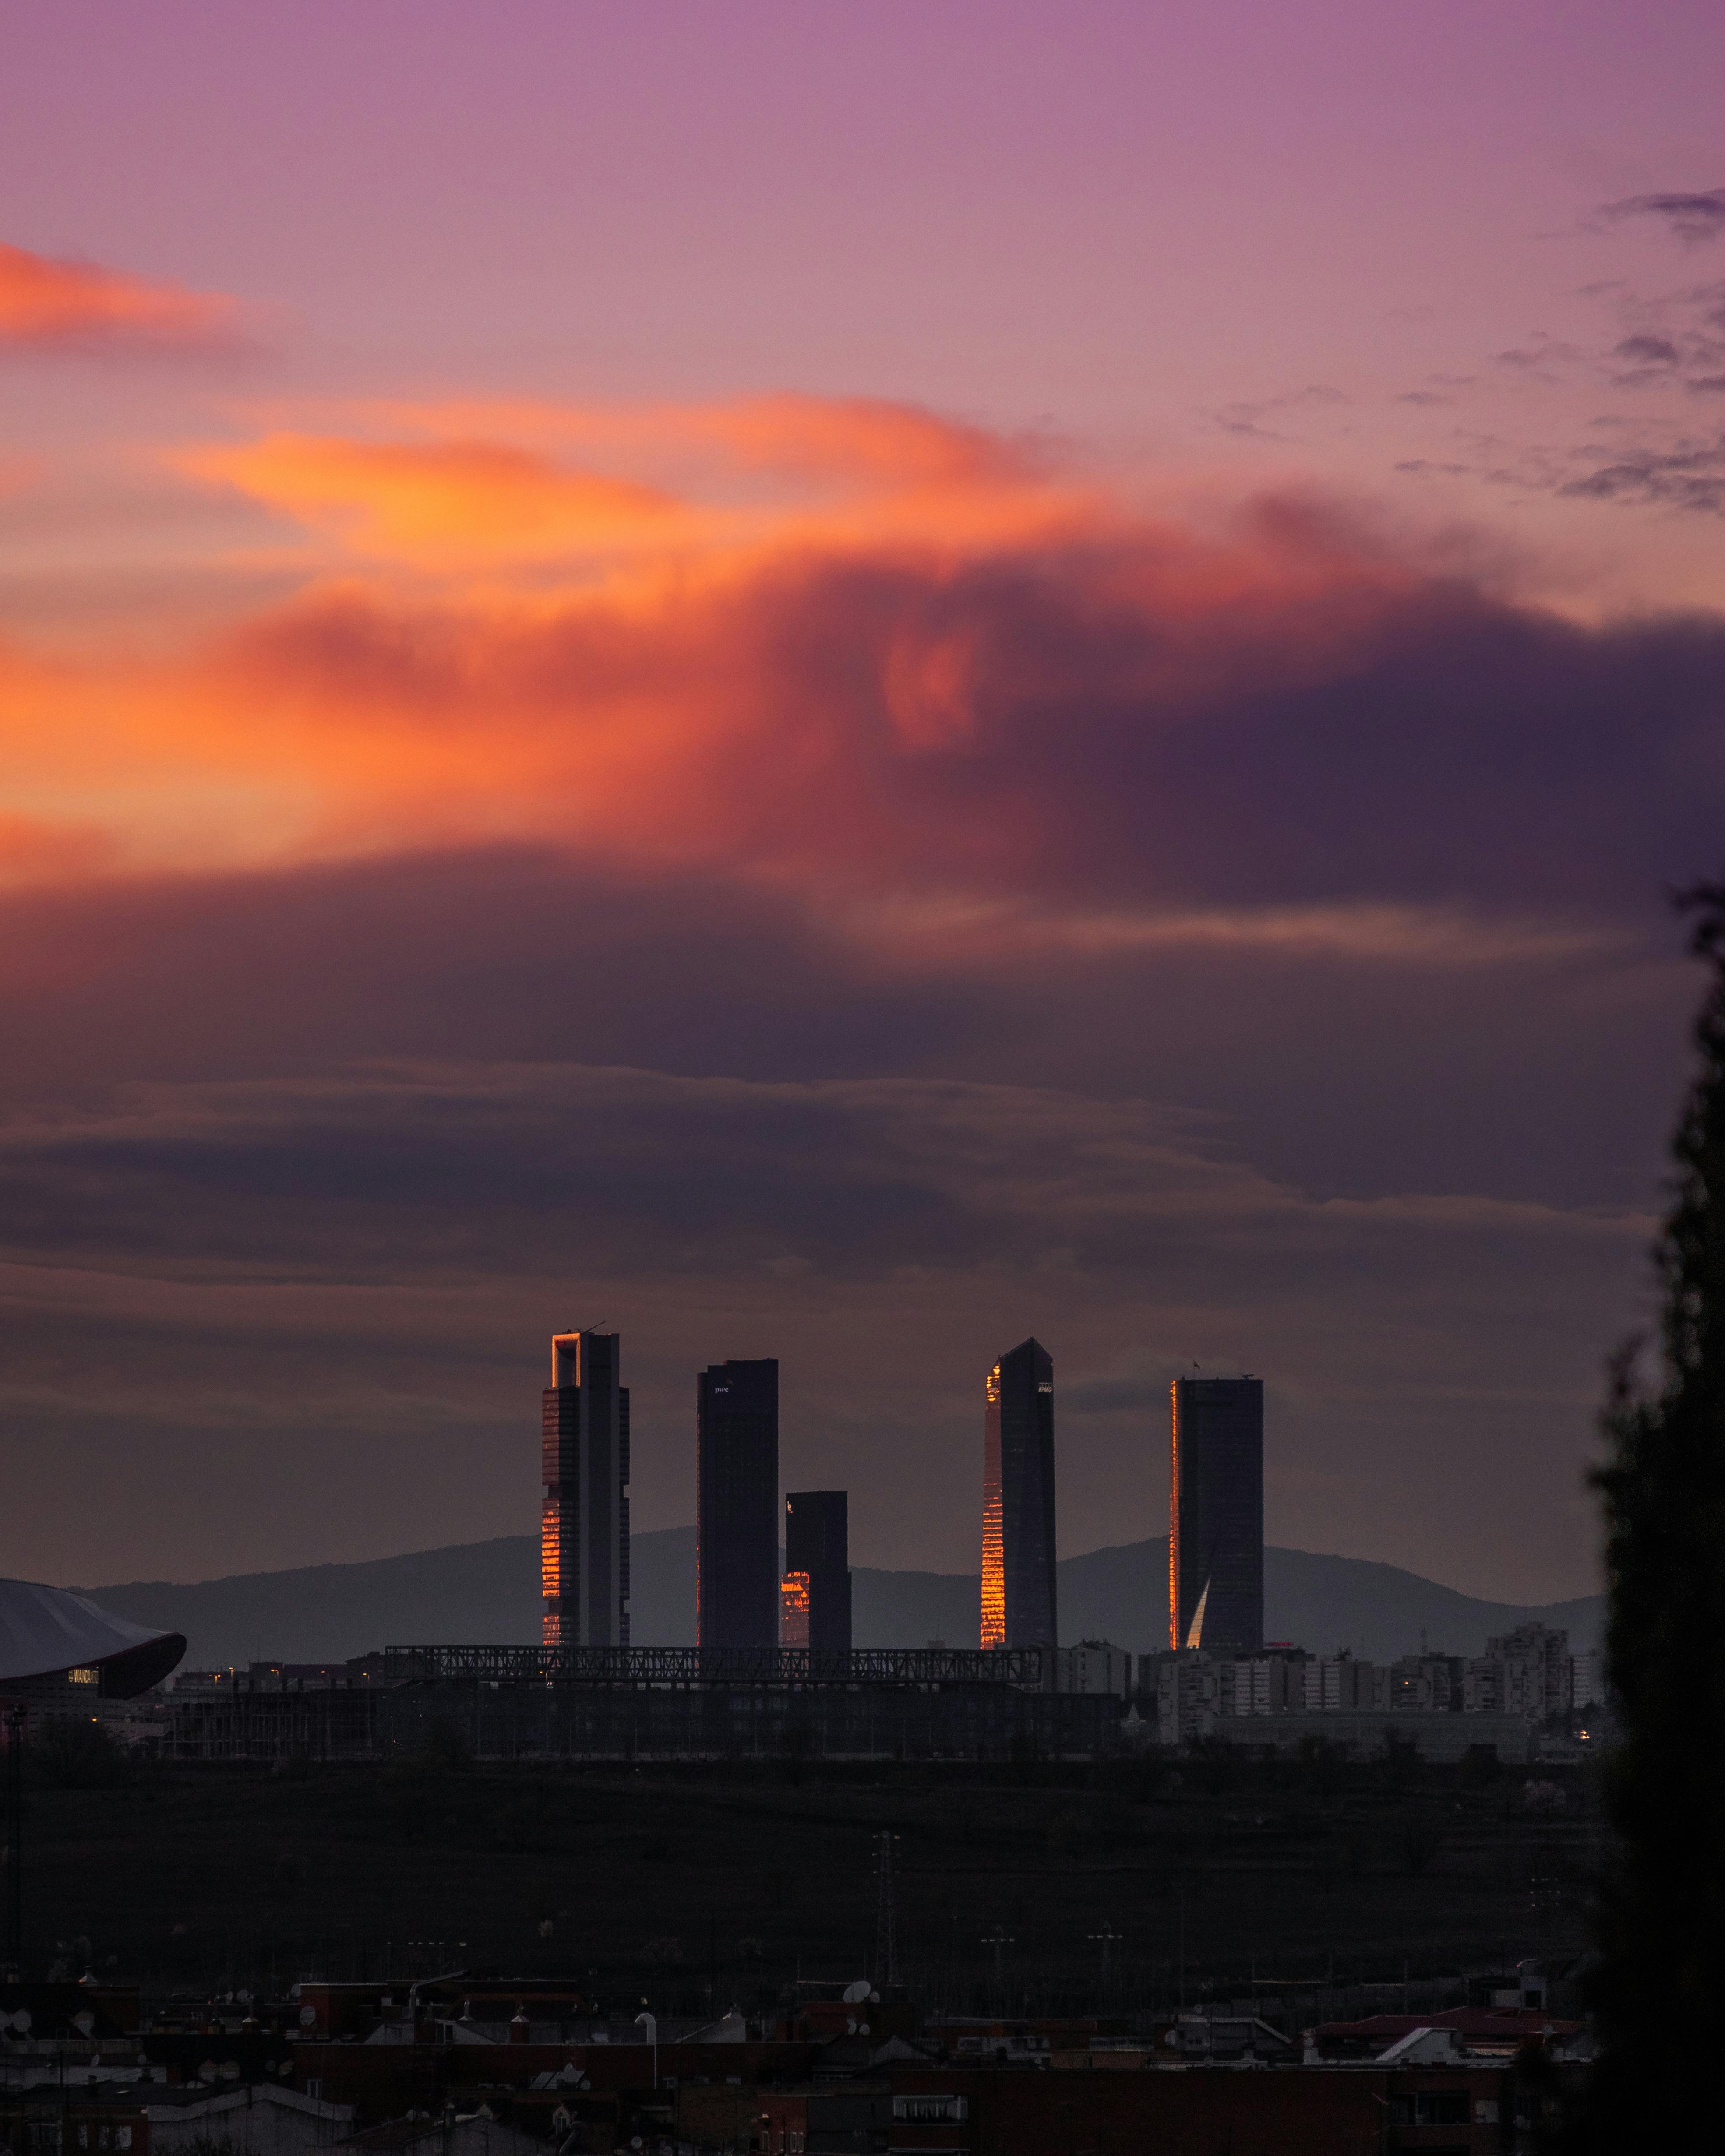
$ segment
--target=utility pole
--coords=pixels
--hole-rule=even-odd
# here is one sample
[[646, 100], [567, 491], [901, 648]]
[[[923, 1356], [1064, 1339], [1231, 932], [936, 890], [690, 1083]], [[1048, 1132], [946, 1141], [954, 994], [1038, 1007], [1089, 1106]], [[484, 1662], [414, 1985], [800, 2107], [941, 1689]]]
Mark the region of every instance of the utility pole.
[[997, 1923], [993, 1931], [983, 1938], [981, 1943], [992, 1948], [993, 1952], [994, 1977], [997, 2005], [1001, 2002], [1003, 1989], [1003, 1956], [1004, 1948], [1014, 1943], [1013, 1938], [1004, 1933], [1004, 1927]]
[[5, 1718], [7, 1744], [7, 1973], [17, 1979], [23, 1975], [23, 1758], [28, 1725], [28, 1710], [21, 1706], [8, 1708]]
[[893, 1851], [897, 1837], [889, 1830], [883, 1830], [875, 1835], [876, 1908], [875, 1984], [895, 1985], [897, 1981], [896, 1946], [896, 1918]]
[[1178, 1891], [1178, 2012], [1184, 2014], [1186, 1999], [1185, 1890], [1183, 1885]]

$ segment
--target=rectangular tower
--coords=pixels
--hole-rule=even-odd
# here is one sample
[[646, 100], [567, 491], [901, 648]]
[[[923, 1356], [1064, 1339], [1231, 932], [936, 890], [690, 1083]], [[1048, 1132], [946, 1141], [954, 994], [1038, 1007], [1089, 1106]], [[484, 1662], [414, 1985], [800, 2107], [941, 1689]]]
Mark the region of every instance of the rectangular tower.
[[700, 1647], [721, 1650], [774, 1648], [779, 1637], [778, 1359], [728, 1361], [701, 1372], [697, 1384], [696, 1630]]
[[989, 1373], [986, 1383], [983, 1534], [980, 1642], [983, 1648], [1056, 1645], [1055, 1527], [1051, 1358], [1033, 1337], [1002, 1358]]
[[1171, 1387], [1171, 1444], [1169, 1635], [1172, 1649], [1201, 1646], [1221, 1656], [1255, 1656], [1263, 1645], [1263, 1384], [1260, 1378], [1180, 1378]]
[[542, 1394], [542, 1584], [543, 1644], [614, 1648], [629, 1645], [629, 1394], [620, 1383], [620, 1338], [618, 1334], [575, 1332], [553, 1336], [552, 1384]]
[[785, 1501], [784, 1560], [787, 1577], [806, 1574], [808, 1598], [808, 1645], [818, 1654], [849, 1654], [852, 1645], [852, 1584], [848, 1563], [848, 1493], [843, 1490], [788, 1493]]

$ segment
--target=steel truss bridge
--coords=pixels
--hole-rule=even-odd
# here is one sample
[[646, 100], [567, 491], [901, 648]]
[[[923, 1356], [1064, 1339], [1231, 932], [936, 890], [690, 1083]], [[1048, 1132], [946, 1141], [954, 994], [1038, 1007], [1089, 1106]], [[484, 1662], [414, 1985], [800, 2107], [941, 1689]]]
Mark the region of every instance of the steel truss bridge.
[[803, 1648], [720, 1650], [687, 1647], [590, 1648], [567, 1646], [424, 1645], [386, 1647], [380, 1657], [366, 1659], [365, 1674], [372, 1681], [396, 1682], [460, 1680], [506, 1685], [557, 1684], [591, 1686], [860, 1686], [924, 1689], [983, 1685], [1039, 1691], [1053, 1688], [1053, 1655], [1042, 1648], [989, 1650], [950, 1648], [855, 1650], [847, 1654], [819, 1653]]

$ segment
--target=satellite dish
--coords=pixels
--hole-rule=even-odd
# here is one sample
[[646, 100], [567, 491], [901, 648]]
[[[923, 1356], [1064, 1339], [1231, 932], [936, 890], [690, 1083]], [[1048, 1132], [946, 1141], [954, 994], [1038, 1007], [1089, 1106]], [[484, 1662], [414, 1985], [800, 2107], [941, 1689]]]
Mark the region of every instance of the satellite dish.
[[843, 1994], [843, 2002], [848, 2005], [857, 2004], [868, 1999], [871, 1988], [868, 1979], [863, 1979], [853, 1982], [846, 1987]]
[[20, 2035], [27, 2034], [32, 2025], [32, 2018], [28, 2009], [19, 2008], [12, 2017], [12, 2025]]
[[871, 1989], [868, 1995], [870, 2003], [874, 2004], [880, 2004], [880, 1994], [877, 1989]]
[[310, 2005], [303, 2005], [300, 2010], [299, 2019], [301, 2026], [309, 2028], [316, 2025], [316, 2016], [315, 2009]]

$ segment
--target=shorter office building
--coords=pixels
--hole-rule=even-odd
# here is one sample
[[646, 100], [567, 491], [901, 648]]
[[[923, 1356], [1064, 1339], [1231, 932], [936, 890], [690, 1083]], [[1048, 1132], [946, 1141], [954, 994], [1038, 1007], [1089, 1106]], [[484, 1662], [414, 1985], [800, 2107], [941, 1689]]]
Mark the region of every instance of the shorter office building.
[[1060, 1691], [1081, 1693], [1106, 1693], [1124, 1699], [1132, 1692], [1133, 1659], [1130, 1652], [1106, 1641], [1091, 1639], [1055, 1651], [1055, 1684]]
[[[1476, 1748], [1494, 1748], [1501, 1761], [1524, 1763], [1537, 1756], [1538, 1725], [1522, 1714], [1456, 1711], [1453, 1700], [1443, 1709], [1394, 1703], [1389, 1670], [1343, 1658], [1324, 1663], [1294, 1653], [1226, 1661], [1192, 1650], [1140, 1658], [1138, 1685], [1147, 1717], [1153, 1698], [1157, 1743], [1171, 1748], [1212, 1739], [1278, 1751], [1295, 1751], [1310, 1739], [1362, 1753], [1382, 1751], [1389, 1742], [1408, 1745], [1433, 1761], [1458, 1761]], [[1313, 1697], [1327, 1701], [1322, 1707], [1306, 1703]]]
[[782, 1590], [780, 1640], [782, 1645], [806, 1646], [822, 1656], [850, 1654], [852, 1645], [852, 1582], [848, 1555], [848, 1492], [829, 1490], [788, 1492], [784, 1502], [784, 1559], [787, 1576]]

